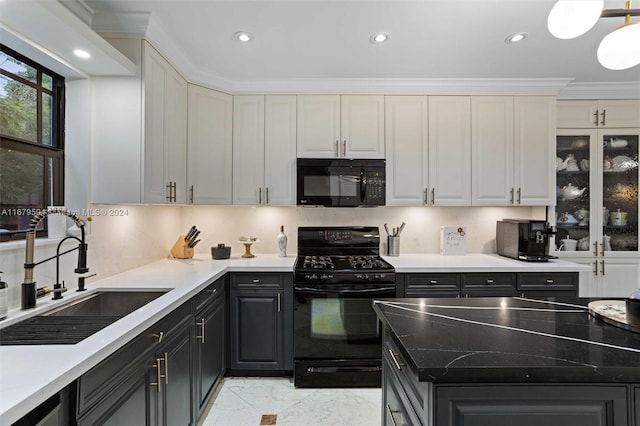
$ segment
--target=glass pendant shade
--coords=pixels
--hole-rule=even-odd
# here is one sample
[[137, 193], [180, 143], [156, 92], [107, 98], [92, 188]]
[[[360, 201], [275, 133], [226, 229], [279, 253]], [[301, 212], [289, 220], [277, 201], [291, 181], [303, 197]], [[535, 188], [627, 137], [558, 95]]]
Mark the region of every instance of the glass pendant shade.
[[627, 17], [627, 23], [610, 33], [603, 39], [598, 48], [597, 57], [600, 63], [608, 69], [617, 70], [627, 69], [640, 64], [640, 23], [636, 22], [630, 22]]
[[604, 0], [559, 0], [553, 7], [549, 14], [547, 23], [550, 33], [557, 38], [564, 39], [569, 39], [577, 37], [585, 33], [592, 28], [600, 17], [604, 6]]

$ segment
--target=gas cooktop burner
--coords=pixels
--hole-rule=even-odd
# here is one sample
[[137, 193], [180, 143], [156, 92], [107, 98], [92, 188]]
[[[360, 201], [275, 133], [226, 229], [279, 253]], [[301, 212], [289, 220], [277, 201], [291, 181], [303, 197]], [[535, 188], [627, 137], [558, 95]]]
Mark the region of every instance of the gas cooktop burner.
[[330, 256], [305, 256], [304, 259], [303, 268], [315, 268], [313, 269], [327, 268], [331, 269], [335, 267]]
[[367, 269], [384, 268], [386, 265], [381, 259], [376, 256], [349, 256], [349, 262], [352, 268], [357, 269]]

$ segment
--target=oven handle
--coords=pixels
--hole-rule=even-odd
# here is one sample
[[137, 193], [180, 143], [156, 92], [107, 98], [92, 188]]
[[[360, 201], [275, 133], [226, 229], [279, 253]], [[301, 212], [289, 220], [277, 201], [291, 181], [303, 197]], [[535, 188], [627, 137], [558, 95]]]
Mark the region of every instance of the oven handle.
[[294, 286], [294, 290], [297, 291], [307, 292], [319, 294], [375, 294], [382, 293], [395, 292], [397, 288], [393, 287], [385, 287], [365, 289], [349, 290], [350, 289], [332, 290], [321, 289], [319, 288]]

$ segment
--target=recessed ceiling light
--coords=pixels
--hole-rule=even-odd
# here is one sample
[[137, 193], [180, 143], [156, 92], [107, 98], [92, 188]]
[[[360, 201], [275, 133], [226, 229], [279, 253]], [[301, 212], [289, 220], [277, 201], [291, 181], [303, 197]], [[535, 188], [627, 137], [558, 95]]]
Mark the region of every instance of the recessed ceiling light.
[[242, 31], [243, 32], [236, 32], [233, 37], [242, 42], [248, 42], [252, 40], [254, 38], [253, 37], [250, 33]]
[[90, 53], [84, 50], [80, 49], [75, 49], [73, 52], [76, 56], [82, 59], [88, 59], [91, 57]]
[[389, 40], [390, 38], [390, 34], [385, 32], [379, 32], [381, 33], [377, 33], [373, 34], [370, 38], [370, 41], [375, 44], [378, 44], [383, 43]]
[[520, 42], [527, 38], [528, 37], [528, 33], [524, 32], [520, 32], [511, 35], [504, 40], [508, 44]]

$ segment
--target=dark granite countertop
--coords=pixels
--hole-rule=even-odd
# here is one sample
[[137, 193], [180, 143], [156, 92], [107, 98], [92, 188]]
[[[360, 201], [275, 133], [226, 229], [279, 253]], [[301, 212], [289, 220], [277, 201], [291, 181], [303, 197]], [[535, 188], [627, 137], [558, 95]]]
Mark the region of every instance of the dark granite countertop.
[[587, 306], [591, 299], [462, 298], [458, 299], [407, 298], [374, 301], [374, 309], [384, 325], [390, 327], [395, 341], [410, 367], [420, 380], [439, 383], [524, 382], [530, 383], [569, 382], [616, 383], [640, 383], [640, 334], [625, 330], [606, 323], [589, 315]]

